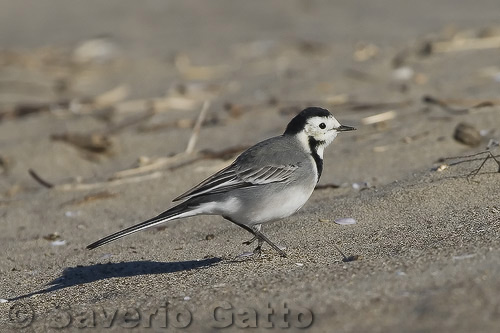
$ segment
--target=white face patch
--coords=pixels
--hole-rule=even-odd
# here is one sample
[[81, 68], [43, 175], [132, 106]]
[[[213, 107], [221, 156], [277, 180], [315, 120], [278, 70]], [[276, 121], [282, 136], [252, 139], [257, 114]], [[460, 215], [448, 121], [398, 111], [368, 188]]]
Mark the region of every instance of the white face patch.
[[336, 129], [341, 126], [339, 122], [332, 116], [326, 117], [321, 117], [313, 117], [308, 119], [303, 131], [299, 133], [298, 137], [301, 142], [306, 150], [310, 152], [309, 141], [309, 137], [313, 138], [320, 143], [317, 149], [317, 153], [322, 159], [324, 148], [327, 146], [334, 140], [338, 133]]

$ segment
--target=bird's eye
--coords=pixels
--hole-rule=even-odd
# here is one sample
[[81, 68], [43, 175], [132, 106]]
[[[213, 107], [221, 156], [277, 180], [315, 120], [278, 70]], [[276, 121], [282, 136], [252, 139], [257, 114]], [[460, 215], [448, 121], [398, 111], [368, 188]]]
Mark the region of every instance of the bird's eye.
[[321, 129], [325, 129], [326, 128], [326, 124], [324, 123], [320, 123], [319, 126]]

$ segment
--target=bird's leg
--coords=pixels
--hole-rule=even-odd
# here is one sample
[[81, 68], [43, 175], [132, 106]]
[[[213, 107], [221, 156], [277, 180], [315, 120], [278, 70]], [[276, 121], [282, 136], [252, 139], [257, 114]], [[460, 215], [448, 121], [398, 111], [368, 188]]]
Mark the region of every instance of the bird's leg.
[[263, 225], [259, 224], [251, 228], [251, 231], [249, 230], [252, 234], [254, 234], [254, 237], [249, 240], [242, 243], [242, 244], [246, 245], [250, 245], [251, 244], [256, 240], [259, 238], [256, 236], [255, 235], [253, 231], [255, 229], [259, 231], [260, 231], [262, 226]]
[[230, 220], [232, 222], [236, 224], [254, 235], [254, 236], [255, 237], [248, 241], [249, 245], [251, 243], [257, 239], [258, 243], [258, 247], [254, 250], [254, 254], [259, 253], [261, 252], [261, 248], [264, 241], [267, 243], [281, 255], [279, 256], [286, 257], [286, 253], [279, 247], [276, 245], [271, 241], [260, 231], [261, 227], [261, 224], [253, 225], [255, 226], [250, 227], [246, 225], [238, 223], [235, 222]]
[[259, 240], [259, 244], [257, 248], [253, 251], [260, 251], [261, 245], [264, 240], [267, 243], [281, 255], [279, 256], [286, 257], [286, 253], [279, 247], [271, 241], [261, 232], [255, 228], [253, 231], [255, 235]]

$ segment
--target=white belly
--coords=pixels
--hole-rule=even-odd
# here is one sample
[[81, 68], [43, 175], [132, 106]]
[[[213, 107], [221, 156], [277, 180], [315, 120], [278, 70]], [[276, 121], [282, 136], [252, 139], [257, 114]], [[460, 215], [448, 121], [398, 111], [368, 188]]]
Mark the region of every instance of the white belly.
[[247, 212], [252, 222], [256, 224], [269, 222], [285, 218], [297, 212], [307, 201], [312, 194], [312, 190], [296, 187], [295, 188], [291, 188], [279, 195], [274, 196], [268, 200], [259, 204], [260, 207], [255, 207], [251, 212]]

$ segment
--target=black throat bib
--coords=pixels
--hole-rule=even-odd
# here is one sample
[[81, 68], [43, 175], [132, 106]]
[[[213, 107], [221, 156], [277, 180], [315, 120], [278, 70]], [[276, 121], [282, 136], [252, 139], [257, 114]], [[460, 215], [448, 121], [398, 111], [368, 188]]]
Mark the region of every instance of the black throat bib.
[[320, 145], [325, 144], [325, 142], [323, 141], [319, 141], [315, 139], [311, 136], [309, 136], [308, 139], [309, 146], [311, 151], [311, 155], [316, 163], [317, 173], [318, 174], [317, 181], [318, 183], [321, 176], [323, 168], [323, 159], [318, 155], [317, 150]]

